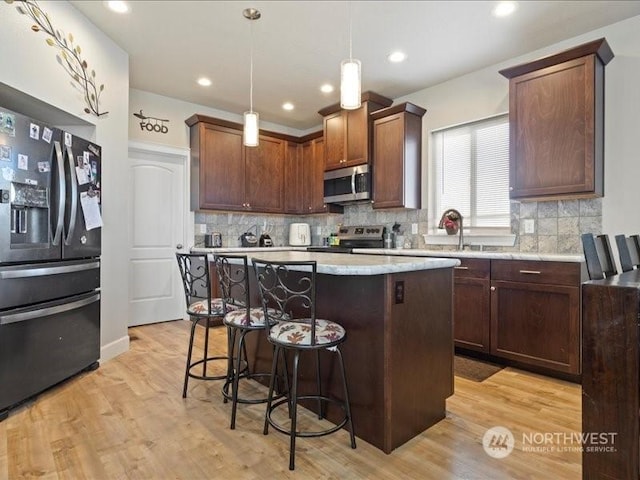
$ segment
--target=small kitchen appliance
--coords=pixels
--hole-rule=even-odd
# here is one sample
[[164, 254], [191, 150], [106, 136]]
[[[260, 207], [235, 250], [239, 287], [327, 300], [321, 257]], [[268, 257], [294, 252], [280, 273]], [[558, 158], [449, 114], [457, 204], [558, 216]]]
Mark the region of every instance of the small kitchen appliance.
[[349, 167], [325, 172], [324, 177], [324, 203], [348, 204], [356, 202], [367, 201], [371, 199], [371, 178], [368, 165], [361, 165], [354, 167]]
[[271, 247], [273, 246], [273, 242], [271, 238], [267, 233], [262, 233], [259, 239], [259, 246], [262, 247]]
[[289, 246], [307, 246], [311, 245], [311, 241], [310, 228], [309, 224], [305, 223], [291, 223], [289, 229]]
[[257, 247], [258, 245], [258, 240], [257, 236], [253, 233], [249, 231], [247, 231], [240, 236], [241, 246], [244, 247]]
[[222, 237], [221, 233], [217, 232], [212, 232], [214, 233], [206, 234], [205, 237], [205, 247], [208, 248], [218, 248], [222, 247]]

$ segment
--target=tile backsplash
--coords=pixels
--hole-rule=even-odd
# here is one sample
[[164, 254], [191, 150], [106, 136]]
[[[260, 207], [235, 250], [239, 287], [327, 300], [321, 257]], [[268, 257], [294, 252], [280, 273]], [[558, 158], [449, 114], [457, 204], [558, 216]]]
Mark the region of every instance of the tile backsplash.
[[[428, 232], [428, 213], [427, 209], [415, 210], [400, 209], [374, 210], [369, 202], [346, 206], [343, 214], [335, 214], [304, 216], [280, 215], [267, 215], [221, 212], [195, 212], [196, 233], [200, 231], [200, 225], [206, 225], [207, 232], [221, 232], [224, 247], [240, 247], [240, 235], [254, 226], [258, 236], [265, 230], [271, 237], [275, 246], [288, 245], [288, 227], [290, 223], [305, 222], [311, 225], [312, 245], [322, 245], [322, 239], [337, 231], [338, 225], [362, 225], [366, 224], [383, 225], [390, 229], [397, 221], [405, 231], [405, 243], [410, 242], [412, 248], [445, 249], [452, 247], [425, 246], [422, 234]], [[573, 254], [582, 254], [580, 238], [581, 233], [599, 233], [602, 228], [602, 199], [596, 199], [536, 202], [511, 202], [511, 232], [516, 235], [515, 245], [511, 247], [485, 247], [485, 250]], [[195, 233], [194, 246], [204, 246], [204, 235]], [[533, 233], [525, 233], [525, 223], [527, 219], [533, 222]], [[413, 223], [418, 225], [418, 234], [410, 234]]]

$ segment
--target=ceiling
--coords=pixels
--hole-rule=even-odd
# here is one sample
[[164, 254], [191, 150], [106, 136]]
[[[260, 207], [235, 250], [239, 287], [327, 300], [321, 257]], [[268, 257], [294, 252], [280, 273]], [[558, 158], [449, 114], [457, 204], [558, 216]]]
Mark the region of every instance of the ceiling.
[[[319, 125], [318, 109], [339, 102], [340, 62], [349, 56], [349, 11], [351, 7], [353, 57], [362, 61], [362, 91], [370, 90], [391, 98], [396, 98], [633, 16], [640, 14], [640, 1], [520, 1], [513, 16], [498, 19], [490, 13], [497, 2], [484, 1], [179, 1], [130, 1], [130, 11], [125, 14], [112, 13], [101, 1], [70, 1], [77, 8], [130, 55], [130, 87], [238, 114], [249, 109], [249, 68], [251, 29], [254, 37], [254, 108], [262, 120], [301, 130]], [[402, 50], [409, 56], [404, 63], [390, 64], [385, 57], [393, 50]], [[242, 10], [249, 7], [258, 8], [263, 16], [253, 23], [243, 17]], [[202, 76], [210, 78], [213, 85], [201, 88], [195, 81]], [[328, 95], [318, 89], [324, 83], [331, 83], [336, 90]], [[282, 110], [283, 102], [292, 102], [296, 108], [292, 111]]]

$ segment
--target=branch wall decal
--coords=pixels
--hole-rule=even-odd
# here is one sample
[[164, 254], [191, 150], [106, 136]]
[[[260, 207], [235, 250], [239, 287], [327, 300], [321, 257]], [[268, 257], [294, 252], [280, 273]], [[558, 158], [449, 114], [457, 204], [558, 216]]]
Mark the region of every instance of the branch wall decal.
[[[84, 108], [85, 113], [93, 114], [99, 117], [109, 113], [100, 111], [100, 96], [105, 88], [104, 84], [97, 85], [95, 69], [89, 70], [87, 61], [82, 58], [80, 46], [74, 43], [74, 37], [70, 32], [66, 37], [63, 31], [54, 28], [48, 15], [38, 4], [36, 0], [17, 0], [21, 5], [15, 6], [18, 12], [29, 17], [36, 22], [31, 28], [34, 32], [42, 31], [48, 35], [45, 42], [50, 46], [55, 47], [60, 50], [56, 57], [58, 62], [73, 79], [72, 85], [82, 92], [87, 107]], [[4, 0], [8, 4], [13, 4], [15, 0]]]

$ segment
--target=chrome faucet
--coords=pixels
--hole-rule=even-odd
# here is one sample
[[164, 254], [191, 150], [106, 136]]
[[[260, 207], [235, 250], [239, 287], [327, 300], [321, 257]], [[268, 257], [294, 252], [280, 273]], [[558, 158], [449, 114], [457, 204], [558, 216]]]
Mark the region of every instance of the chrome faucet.
[[464, 243], [463, 242], [463, 217], [460, 212], [454, 209], [447, 209], [442, 215], [438, 227], [440, 229], [446, 228], [445, 223], [447, 219], [452, 221], [456, 223], [458, 227], [459, 240], [457, 250], [463, 250]]

